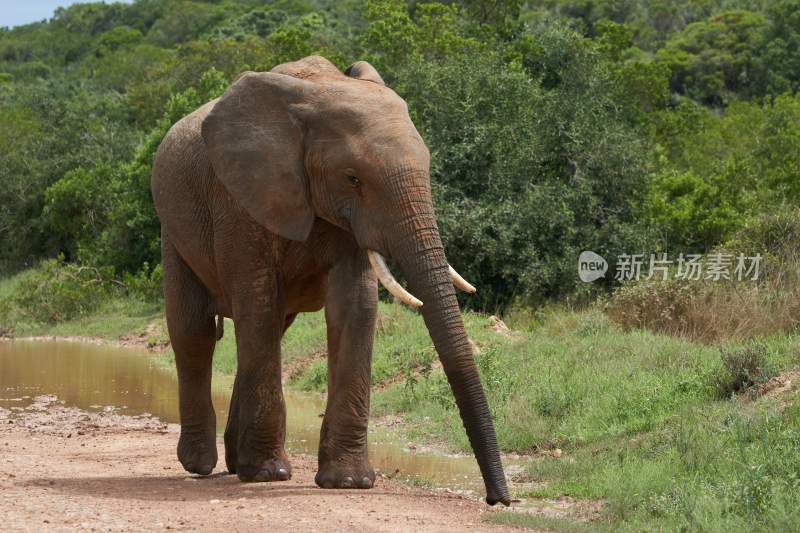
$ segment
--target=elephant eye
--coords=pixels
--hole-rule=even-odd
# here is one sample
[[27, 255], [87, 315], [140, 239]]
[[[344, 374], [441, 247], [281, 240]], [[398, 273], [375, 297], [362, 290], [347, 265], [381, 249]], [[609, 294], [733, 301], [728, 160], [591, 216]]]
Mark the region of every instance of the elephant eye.
[[347, 177], [353, 187], [357, 187], [360, 186], [360, 181], [357, 177], [353, 176], [349, 176]]

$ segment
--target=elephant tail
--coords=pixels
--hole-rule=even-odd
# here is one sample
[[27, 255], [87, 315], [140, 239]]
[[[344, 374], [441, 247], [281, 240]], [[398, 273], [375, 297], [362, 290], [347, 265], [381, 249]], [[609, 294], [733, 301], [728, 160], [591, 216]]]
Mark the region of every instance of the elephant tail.
[[224, 316], [220, 314], [215, 318], [217, 318], [216, 327], [216, 340], [218, 341], [222, 339], [224, 335]]

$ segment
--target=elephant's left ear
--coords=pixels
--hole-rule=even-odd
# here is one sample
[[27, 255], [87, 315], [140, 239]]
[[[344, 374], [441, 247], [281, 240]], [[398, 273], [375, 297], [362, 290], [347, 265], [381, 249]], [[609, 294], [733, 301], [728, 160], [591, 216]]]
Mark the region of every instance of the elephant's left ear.
[[351, 64], [344, 72], [347, 76], [377, 83], [381, 85], [385, 85], [384, 81], [375, 68], [369, 63], [365, 61], [358, 61], [358, 62]]
[[285, 238], [304, 241], [310, 233], [315, 217], [311, 206], [308, 181], [305, 173], [303, 127], [301, 117], [310, 105], [309, 100], [318, 91], [317, 84], [281, 74], [246, 72], [234, 82], [214, 106], [202, 123], [202, 134], [215, 174], [236, 202], [240, 204], [253, 219], [271, 231]]

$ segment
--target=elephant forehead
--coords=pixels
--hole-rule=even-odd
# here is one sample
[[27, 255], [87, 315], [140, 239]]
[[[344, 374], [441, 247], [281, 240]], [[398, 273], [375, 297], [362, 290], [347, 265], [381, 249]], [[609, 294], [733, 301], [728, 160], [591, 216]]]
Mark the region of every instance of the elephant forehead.
[[396, 144], [403, 139], [409, 140], [420, 137], [406, 110], [395, 106], [374, 104], [370, 105], [362, 105], [352, 102], [341, 102], [329, 107], [319, 109], [316, 118], [317, 126], [316, 130], [324, 137], [357, 143], [369, 139], [372, 143], [385, 144]]
[[309, 129], [308, 145], [316, 147], [320, 156], [333, 164], [339, 163], [344, 164], [354, 160], [383, 161], [388, 165], [388, 160], [397, 157], [406, 160], [415, 160], [425, 167], [429, 161], [428, 149], [408, 116], [381, 116], [360, 113], [356, 115], [349, 115], [343, 120], [324, 120], [324, 127]]
[[377, 113], [379, 116], [396, 115], [407, 115], [407, 106], [404, 100], [391, 89], [377, 84], [373, 82], [355, 79], [349, 79], [345, 81], [327, 84], [321, 94], [321, 98], [317, 108], [321, 111], [336, 114], [345, 114], [368, 117]]

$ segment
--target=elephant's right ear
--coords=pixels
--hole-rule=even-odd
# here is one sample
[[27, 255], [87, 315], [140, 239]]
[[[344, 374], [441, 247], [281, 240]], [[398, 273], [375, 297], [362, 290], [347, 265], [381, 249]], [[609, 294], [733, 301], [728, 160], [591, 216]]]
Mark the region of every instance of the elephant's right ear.
[[202, 134], [215, 174], [231, 195], [247, 212], [251, 217], [271, 231], [289, 239], [303, 241], [308, 237], [315, 218], [311, 205], [308, 184], [304, 168], [304, 148], [303, 129], [299, 117], [299, 111], [308, 105], [310, 96], [317, 91], [316, 84], [281, 74], [247, 72], [240, 76], [228, 89], [214, 106], [202, 123]]

